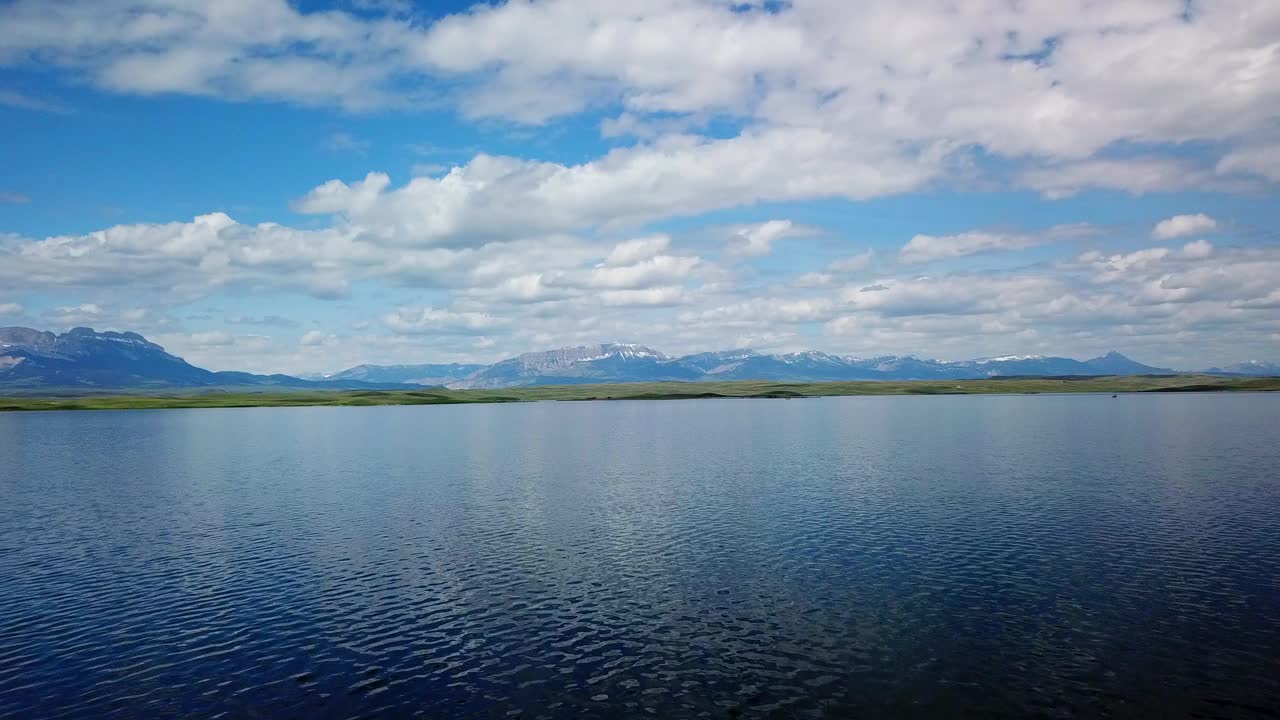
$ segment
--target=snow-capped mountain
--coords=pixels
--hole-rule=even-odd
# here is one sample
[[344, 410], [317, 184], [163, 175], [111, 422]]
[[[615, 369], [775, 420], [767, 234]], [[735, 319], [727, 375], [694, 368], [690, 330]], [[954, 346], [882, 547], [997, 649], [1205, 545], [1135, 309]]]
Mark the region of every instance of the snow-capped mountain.
[[552, 384], [578, 384], [587, 383], [701, 379], [703, 372], [695, 368], [682, 366], [661, 352], [640, 345], [628, 344], [603, 344], [588, 346], [568, 347], [546, 351], [525, 353], [484, 368], [464, 379], [446, 385], [455, 388], [486, 388]]
[[[0, 390], [41, 388], [244, 387], [274, 387], [352, 389], [386, 389], [444, 385], [451, 388], [497, 388], [535, 385], [667, 381], [767, 380], [785, 382], [814, 382], [848, 380], [939, 380], [1021, 376], [1076, 376], [1129, 374], [1173, 374], [1174, 370], [1146, 365], [1114, 352], [1086, 360], [1036, 355], [1007, 355], [966, 360], [944, 361], [907, 356], [850, 357], [815, 351], [767, 354], [748, 349], [723, 350], [673, 357], [643, 345], [610, 343], [526, 353], [491, 364], [361, 365], [311, 380], [283, 375], [264, 376], [237, 372], [213, 372], [192, 365], [135, 333], [99, 332], [80, 327], [60, 335], [26, 328], [0, 328]], [[1250, 361], [1208, 371], [1221, 374], [1280, 375], [1279, 364]]]
[[1217, 367], [1211, 368], [1206, 372], [1214, 374], [1260, 376], [1280, 376], [1280, 362], [1272, 362], [1253, 360], [1249, 360], [1219, 368]]
[[[643, 345], [605, 344], [527, 353], [479, 368], [468, 376], [440, 383], [452, 388], [491, 388], [536, 385], [656, 381], [696, 381], [767, 380], [802, 382], [857, 380], [968, 379], [1011, 376], [1044, 375], [1169, 374], [1172, 370], [1144, 365], [1115, 352], [1085, 361], [1050, 356], [1014, 355], [958, 361], [927, 360], [911, 356], [849, 357], [816, 351], [764, 354], [748, 349], [723, 350], [673, 357]], [[358, 366], [368, 373], [380, 366]], [[341, 377], [352, 371], [345, 371], [332, 377]]]

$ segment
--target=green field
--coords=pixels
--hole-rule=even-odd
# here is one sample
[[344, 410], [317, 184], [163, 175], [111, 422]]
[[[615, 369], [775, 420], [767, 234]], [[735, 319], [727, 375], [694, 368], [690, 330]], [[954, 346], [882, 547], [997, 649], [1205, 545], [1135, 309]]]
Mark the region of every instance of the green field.
[[1280, 391], [1280, 378], [1254, 378], [1181, 375], [1177, 376], [1116, 376], [1081, 378], [1026, 378], [943, 381], [788, 383], [754, 381], [681, 383], [677, 382], [546, 386], [489, 390], [455, 390], [433, 389], [394, 391], [207, 392], [183, 394], [111, 394], [47, 396], [0, 397], [0, 411], [240, 407], [416, 405], [545, 401], [636, 400], [667, 400], [701, 398], [797, 398], [846, 395], [922, 395], [1246, 391]]

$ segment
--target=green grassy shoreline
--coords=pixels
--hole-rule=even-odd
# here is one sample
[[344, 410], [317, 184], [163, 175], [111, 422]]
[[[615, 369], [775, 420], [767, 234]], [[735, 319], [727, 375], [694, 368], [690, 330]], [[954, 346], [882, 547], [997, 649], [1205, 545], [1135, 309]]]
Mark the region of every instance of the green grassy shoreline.
[[857, 381], [818, 383], [794, 383], [751, 381], [682, 383], [675, 382], [545, 386], [488, 390], [452, 390], [425, 388], [421, 390], [385, 391], [209, 392], [182, 394], [155, 394], [145, 391], [133, 394], [0, 397], [0, 411], [140, 409], [234, 407], [422, 405], [546, 401], [637, 400], [665, 400], [707, 398], [798, 398], [853, 395], [927, 395], [1256, 391], [1280, 391], [1280, 378], [1258, 378], [1183, 375], [1175, 376], [1112, 376], [1081, 378], [1026, 378], [938, 381]]

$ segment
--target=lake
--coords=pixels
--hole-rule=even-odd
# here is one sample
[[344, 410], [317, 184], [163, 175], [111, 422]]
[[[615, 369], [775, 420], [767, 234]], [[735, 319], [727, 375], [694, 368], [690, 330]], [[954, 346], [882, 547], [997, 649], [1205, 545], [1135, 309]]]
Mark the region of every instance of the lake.
[[0, 718], [705, 717], [1276, 717], [1280, 702], [1280, 394], [1167, 394], [1106, 396], [852, 397], [803, 400], [700, 400], [450, 406], [0, 413]]

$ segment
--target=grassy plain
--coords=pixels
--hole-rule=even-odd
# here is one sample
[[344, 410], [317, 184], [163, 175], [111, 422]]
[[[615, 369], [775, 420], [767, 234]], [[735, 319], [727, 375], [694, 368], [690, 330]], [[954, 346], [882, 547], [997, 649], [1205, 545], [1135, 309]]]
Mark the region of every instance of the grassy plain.
[[762, 381], [625, 383], [596, 385], [555, 385], [487, 390], [453, 390], [426, 388], [419, 390], [376, 391], [203, 392], [176, 394], [112, 394], [0, 397], [0, 411], [309, 406], [419, 405], [543, 401], [648, 400], [707, 398], [797, 398], [851, 395], [929, 395], [1252, 391], [1280, 391], [1280, 378], [1256, 378], [1179, 375], [1175, 376], [1129, 376], [1028, 378], [934, 381], [856, 381], [813, 383], [795, 383]]

